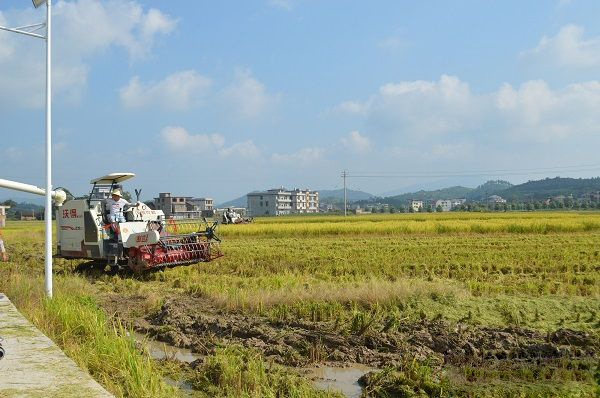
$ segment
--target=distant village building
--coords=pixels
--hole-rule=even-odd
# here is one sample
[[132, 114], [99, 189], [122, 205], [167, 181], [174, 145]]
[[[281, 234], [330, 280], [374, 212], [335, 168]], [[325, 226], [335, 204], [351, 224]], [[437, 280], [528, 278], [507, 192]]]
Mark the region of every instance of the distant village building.
[[10, 208], [10, 206], [0, 206], [0, 227], [4, 228], [6, 225], [6, 210]]
[[589, 192], [583, 194], [582, 197], [583, 200], [588, 200], [593, 202], [600, 201], [600, 192]]
[[254, 192], [247, 194], [247, 200], [248, 212], [251, 216], [274, 215], [285, 215], [295, 213], [315, 213], [319, 212], [319, 199], [318, 192], [314, 191], [296, 189], [289, 191], [283, 188], [273, 189], [261, 192]]
[[436, 210], [440, 207], [443, 212], [454, 210], [457, 206], [458, 207], [462, 205], [466, 202], [466, 199], [439, 199], [441, 200], [436, 200], [431, 203], [434, 210]]
[[35, 215], [35, 210], [31, 210], [31, 212], [27, 212], [21, 211], [19, 213], [20, 217], [18, 218], [22, 221], [33, 221], [37, 220], [36, 216]]
[[322, 212], [333, 212], [337, 210], [337, 208], [334, 204], [328, 203], [320, 203], [319, 206], [319, 211]]
[[434, 204], [435, 209], [438, 210], [438, 208], [445, 212], [447, 211], [451, 211], [452, 209], [452, 201], [447, 199], [442, 199], [444, 200], [436, 200]]
[[423, 201], [421, 200], [412, 200], [411, 203], [411, 207], [414, 212], [417, 212], [422, 211], [423, 207]]
[[451, 208], [453, 209], [460, 206], [465, 204], [466, 203], [466, 199], [462, 198], [460, 199], [451, 199]]
[[307, 190], [296, 189], [291, 192], [292, 208], [292, 212], [299, 213], [314, 213], [318, 212], [319, 206], [319, 196], [318, 192]]
[[189, 202], [198, 208], [199, 210], [204, 211], [212, 211], [214, 206], [213, 199], [211, 198], [194, 198], [189, 201]]
[[196, 198], [184, 196], [173, 196], [168, 192], [159, 193], [159, 197], [154, 199], [154, 205], [157, 210], [162, 210], [168, 219], [191, 219], [204, 217], [205, 216], [213, 216], [213, 200], [210, 198]]
[[487, 198], [487, 202], [490, 204], [497, 204], [506, 203], [507, 201], [501, 197], [497, 195], [492, 195]]
[[372, 206], [371, 211], [372, 212], [389, 212], [390, 206], [388, 203], [376, 203]]

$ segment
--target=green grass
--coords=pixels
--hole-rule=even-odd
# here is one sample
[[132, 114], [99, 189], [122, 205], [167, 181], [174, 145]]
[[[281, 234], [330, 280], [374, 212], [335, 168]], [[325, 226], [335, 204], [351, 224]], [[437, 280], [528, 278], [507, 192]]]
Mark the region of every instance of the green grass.
[[316, 397], [342, 397], [339, 394], [325, 391], [316, 391], [309, 383], [280, 366], [265, 362], [260, 355], [252, 351], [236, 346], [231, 346], [226, 348], [218, 349], [214, 355], [208, 357], [204, 364], [194, 371], [189, 373], [187, 380], [195, 389], [211, 397], [251, 398], [266, 397], [288, 397], [293, 398]]
[[109, 391], [118, 397], [172, 397], [179, 396], [178, 391], [162, 382], [160, 368], [136, 348], [134, 340], [128, 336], [128, 330], [118, 321], [107, 318], [106, 314], [98, 308], [93, 297], [87, 294], [85, 283], [78, 278], [70, 277], [57, 277], [55, 283], [55, 293], [52, 301], [43, 297], [43, 279], [32, 275], [26, 276], [13, 270], [12, 275], [2, 283], [0, 290], [7, 294], [22, 313], [26, 316], [49, 337], [71, 358]]

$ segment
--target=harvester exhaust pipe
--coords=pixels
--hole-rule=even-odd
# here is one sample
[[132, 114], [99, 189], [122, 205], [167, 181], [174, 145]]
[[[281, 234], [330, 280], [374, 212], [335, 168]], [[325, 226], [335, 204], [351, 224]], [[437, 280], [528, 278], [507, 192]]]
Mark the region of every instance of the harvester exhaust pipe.
[[[34, 194], [42, 196], [45, 196], [46, 192], [45, 190], [36, 186], [3, 179], [0, 179], [0, 188], [5, 188]], [[66, 194], [62, 189], [52, 190], [51, 194], [52, 198], [57, 206], [62, 206], [66, 199]]]

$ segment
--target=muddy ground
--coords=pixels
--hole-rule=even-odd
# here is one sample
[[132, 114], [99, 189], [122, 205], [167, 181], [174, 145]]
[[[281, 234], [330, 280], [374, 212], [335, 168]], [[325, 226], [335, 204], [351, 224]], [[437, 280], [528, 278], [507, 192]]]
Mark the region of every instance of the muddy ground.
[[358, 363], [377, 368], [399, 365], [409, 358], [425, 361], [434, 367], [444, 365], [471, 365], [478, 366], [521, 363], [541, 364], [563, 358], [576, 363], [596, 361], [600, 353], [600, 344], [595, 337], [585, 332], [563, 329], [559, 329], [546, 333], [515, 327], [498, 328], [480, 327], [464, 324], [451, 324], [442, 320], [424, 320], [413, 322], [402, 322], [385, 332], [376, 328], [362, 335], [344, 334], [332, 322], [326, 323], [298, 321], [292, 322], [277, 322], [257, 315], [230, 313], [215, 307], [207, 299], [186, 297], [170, 297], [158, 311], [151, 314], [136, 316], [144, 297], [125, 297], [112, 294], [102, 297], [102, 305], [110, 314], [114, 314], [129, 323], [138, 332], [145, 333], [155, 339], [177, 347], [188, 348], [201, 355], [211, 354], [217, 346], [238, 344], [260, 351], [267, 359], [283, 365], [297, 367], [317, 362], [326, 362], [331, 365], [342, 366], [346, 363]]

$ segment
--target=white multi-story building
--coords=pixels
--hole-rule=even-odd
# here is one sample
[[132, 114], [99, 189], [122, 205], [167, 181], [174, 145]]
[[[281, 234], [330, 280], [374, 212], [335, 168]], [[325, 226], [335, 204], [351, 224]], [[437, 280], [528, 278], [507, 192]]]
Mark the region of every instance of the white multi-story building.
[[192, 198], [192, 199], [188, 201], [199, 209], [199, 210], [204, 211], [212, 211], [214, 206], [212, 198]]
[[254, 192], [247, 194], [247, 200], [248, 212], [250, 216], [273, 215], [285, 215], [293, 213], [315, 213], [319, 211], [318, 192], [297, 189], [290, 191], [281, 188], [279, 189], [273, 189], [261, 192]]
[[209, 215], [213, 210], [213, 199], [209, 198], [198, 198], [173, 196], [168, 192], [159, 193], [159, 197], [154, 199], [155, 208], [164, 212], [166, 218], [173, 219], [182, 219], [189, 218], [194, 219]]
[[297, 188], [291, 191], [292, 207], [292, 212], [297, 213], [314, 213], [318, 212], [319, 208], [319, 203], [318, 192], [307, 190], [302, 190]]
[[487, 202], [490, 204], [504, 203], [508, 202], [504, 199], [501, 197], [497, 195], [492, 195], [487, 198]]
[[418, 212], [422, 211], [423, 207], [423, 201], [421, 200], [412, 200], [411, 202], [411, 206], [414, 212]]
[[466, 199], [440, 199], [442, 200], [437, 200], [432, 202], [432, 207], [433, 205], [434, 210], [437, 210], [440, 206], [442, 211], [447, 212], [445, 211], [450, 211], [463, 204], [466, 202]]
[[466, 199], [462, 198], [460, 199], [451, 199], [452, 204], [451, 208], [453, 209], [466, 203]]
[[452, 208], [452, 202], [453, 201], [445, 199], [447, 200], [436, 200], [434, 205], [435, 210], [437, 211], [438, 208], [441, 208], [441, 211], [445, 211], [443, 212], [450, 211]]

